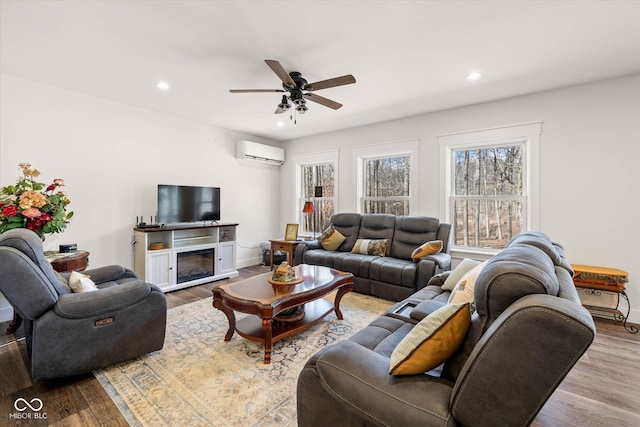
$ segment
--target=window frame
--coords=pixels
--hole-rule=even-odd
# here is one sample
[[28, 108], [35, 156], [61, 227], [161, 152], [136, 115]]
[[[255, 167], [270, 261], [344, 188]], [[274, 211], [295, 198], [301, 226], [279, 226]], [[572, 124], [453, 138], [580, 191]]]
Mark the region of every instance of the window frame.
[[[334, 207], [334, 213], [339, 212], [338, 202], [339, 180], [339, 151], [337, 151], [311, 153], [295, 156], [295, 209], [293, 214], [293, 218], [298, 218], [297, 223], [302, 224], [303, 215], [302, 211], [304, 204], [307, 199], [302, 195], [302, 172], [304, 167], [315, 166], [332, 163], [334, 170], [334, 194], [332, 197], [310, 198], [315, 201], [322, 200], [332, 200]], [[299, 236], [312, 236], [314, 233], [302, 229], [301, 226]], [[316, 224], [320, 231], [322, 228], [322, 224]]]
[[[418, 207], [418, 177], [417, 172], [419, 168], [418, 163], [418, 155], [419, 139], [379, 144], [358, 147], [353, 150], [355, 180], [357, 187], [357, 201], [356, 212], [360, 213], [364, 213], [365, 191], [365, 162], [371, 160], [395, 157], [409, 157], [410, 167], [409, 180], [409, 196], [397, 196], [392, 199], [399, 200], [405, 199], [409, 201], [409, 215], [416, 215]], [[387, 197], [374, 199], [388, 199]]]
[[[453, 173], [454, 165], [453, 152], [456, 151], [510, 145], [521, 143], [524, 147], [524, 158], [523, 195], [526, 199], [525, 217], [522, 231], [535, 230], [539, 228], [539, 144], [542, 122], [531, 123], [442, 135], [438, 136], [438, 143], [440, 148], [441, 174], [441, 221], [451, 224], [453, 219], [453, 204], [454, 184]], [[451, 252], [457, 257], [480, 255], [491, 256], [501, 251], [501, 249], [491, 249], [472, 246], [452, 245]]]

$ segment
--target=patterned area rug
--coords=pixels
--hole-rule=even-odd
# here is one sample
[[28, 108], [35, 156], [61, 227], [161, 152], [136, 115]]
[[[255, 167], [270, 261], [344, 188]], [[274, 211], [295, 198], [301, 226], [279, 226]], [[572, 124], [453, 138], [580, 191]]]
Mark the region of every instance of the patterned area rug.
[[[94, 372], [96, 377], [114, 401], [129, 423], [134, 426], [176, 426], [180, 425], [199, 426], [296, 426], [296, 385], [298, 375], [308, 358], [322, 347], [344, 340], [366, 325], [392, 304], [388, 301], [351, 292], [343, 297], [340, 305], [345, 320], [339, 321], [333, 312], [310, 329], [274, 343], [270, 365], [263, 364], [263, 346], [234, 334], [230, 342], [223, 341], [229, 323], [223, 313], [212, 307], [210, 298], [168, 310], [166, 343], [162, 350], [125, 363]], [[244, 315], [236, 313], [238, 319]]]

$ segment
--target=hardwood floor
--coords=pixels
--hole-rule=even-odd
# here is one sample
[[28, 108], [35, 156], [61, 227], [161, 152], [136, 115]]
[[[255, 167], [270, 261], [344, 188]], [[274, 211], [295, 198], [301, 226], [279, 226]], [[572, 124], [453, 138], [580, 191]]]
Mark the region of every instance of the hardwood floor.
[[[619, 324], [609, 320], [597, 319], [596, 324], [598, 333], [593, 344], [565, 379], [535, 419], [533, 426], [640, 426], [640, 409], [636, 402], [640, 392], [640, 334], [630, 334]], [[22, 328], [14, 335], [3, 335], [9, 322], [0, 323], [0, 426], [127, 426], [125, 420], [97, 380], [90, 374], [48, 382], [32, 381]], [[210, 291], [219, 281], [165, 294], [170, 308], [212, 296]], [[42, 400], [44, 406], [41, 414], [46, 413], [46, 419], [17, 419], [9, 415], [19, 413], [14, 407], [15, 400], [21, 398], [29, 401], [37, 397]], [[239, 269], [240, 277], [227, 280], [236, 281], [269, 271], [268, 267], [256, 266]]]

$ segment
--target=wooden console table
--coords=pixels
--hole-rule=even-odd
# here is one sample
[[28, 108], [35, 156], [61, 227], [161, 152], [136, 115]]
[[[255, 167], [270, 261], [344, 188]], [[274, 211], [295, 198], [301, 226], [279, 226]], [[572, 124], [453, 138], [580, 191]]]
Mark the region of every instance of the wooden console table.
[[[575, 272], [573, 280], [576, 287], [584, 289], [587, 295], [601, 296], [603, 291], [616, 294], [617, 298], [615, 307], [611, 308], [585, 304], [582, 305], [592, 313], [601, 314], [606, 314], [612, 316], [614, 320], [623, 322], [624, 328], [631, 333], [638, 333], [639, 329], [635, 326], [631, 324], [627, 324], [627, 320], [630, 313], [630, 302], [625, 290], [625, 285], [628, 281], [628, 273], [622, 270], [610, 268], [582, 265], [571, 265]], [[626, 301], [628, 309], [626, 315], [619, 310], [619, 296], [622, 296]]]
[[[58, 272], [81, 271], [86, 269], [88, 265], [88, 259], [90, 252], [79, 250], [66, 253], [62, 253], [54, 251], [45, 251], [45, 257], [52, 266], [54, 270]], [[14, 311], [13, 318], [6, 331], [6, 334], [13, 334], [18, 329], [22, 322], [22, 318]]]

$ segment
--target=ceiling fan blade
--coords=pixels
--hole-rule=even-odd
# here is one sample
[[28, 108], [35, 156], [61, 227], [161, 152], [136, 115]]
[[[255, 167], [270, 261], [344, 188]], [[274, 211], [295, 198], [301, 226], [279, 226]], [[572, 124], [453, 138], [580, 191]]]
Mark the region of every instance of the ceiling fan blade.
[[303, 90], [313, 91], [335, 87], [345, 85], [356, 83], [356, 81], [353, 75], [346, 75], [334, 78], [307, 84]]
[[233, 93], [268, 93], [281, 92], [285, 92], [284, 90], [278, 89], [231, 89], [230, 92]]
[[303, 94], [304, 98], [309, 100], [320, 104], [333, 109], [336, 110], [342, 107], [342, 104], [339, 103], [321, 96], [314, 94], [311, 93], [307, 94]]
[[295, 83], [291, 77], [278, 61], [274, 60], [265, 60], [266, 63], [272, 70], [282, 81], [286, 86], [292, 88], [296, 87]]

